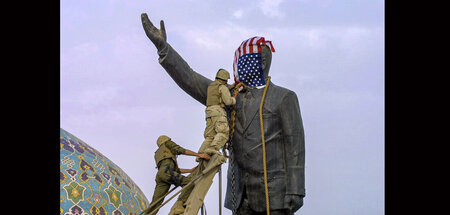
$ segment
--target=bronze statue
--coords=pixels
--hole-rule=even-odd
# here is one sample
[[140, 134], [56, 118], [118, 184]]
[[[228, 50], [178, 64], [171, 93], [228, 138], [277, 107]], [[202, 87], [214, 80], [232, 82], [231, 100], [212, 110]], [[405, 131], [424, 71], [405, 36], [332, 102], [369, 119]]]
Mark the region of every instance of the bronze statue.
[[[261, 50], [262, 60], [261, 64], [264, 78], [267, 82], [262, 81], [265, 87], [249, 87], [240, 93], [236, 99], [236, 113], [234, 133], [230, 141], [232, 150], [227, 177], [228, 182], [225, 203], [225, 207], [232, 210], [234, 214], [261, 214], [267, 211], [265, 195], [266, 191], [263, 181], [266, 178], [268, 191], [270, 214], [292, 214], [302, 206], [305, 195], [304, 171], [305, 159], [304, 131], [297, 96], [294, 92], [276, 85], [267, 79], [271, 63], [272, 51], [267, 45], [262, 45]], [[180, 88], [202, 104], [206, 106], [207, 88], [212, 81], [191, 69], [179, 54], [167, 43], [164, 23], [161, 19], [159, 30], [155, 27], [144, 12], [141, 17], [145, 33], [158, 50], [159, 62]], [[264, 178], [262, 140], [263, 140], [258, 113], [263, 94], [267, 87], [261, 118], [264, 126], [264, 134], [266, 153], [266, 174]]]

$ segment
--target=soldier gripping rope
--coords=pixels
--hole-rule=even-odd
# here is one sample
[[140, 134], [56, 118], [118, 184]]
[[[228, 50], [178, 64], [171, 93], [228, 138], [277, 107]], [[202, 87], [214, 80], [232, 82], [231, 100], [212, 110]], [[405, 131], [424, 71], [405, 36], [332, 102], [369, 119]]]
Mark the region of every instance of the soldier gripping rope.
[[210, 155], [219, 153], [218, 150], [223, 147], [228, 140], [229, 132], [229, 128], [227, 119], [227, 115], [225, 109], [225, 105], [234, 105], [236, 102], [236, 98], [231, 96], [229, 89], [226, 85], [228, 80], [230, 76], [229, 72], [224, 69], [219, 69], [217, 73], [214, 81], [208, 85], [207, 92], [205, 115], [206, 121], [206, 127], [204, 133], [204, 137], [205, 139], [200, 148], [198, 153], [206, 153]]
[[197, 168], [187, 169], [180, 169], [178, 165], [176, 156], [182, 154], [192, 156], [196, 156], [203, 159], [209, 160], [210, 156], [208, 154], [200, 153], [196, 153], [180, 146], [171, 140], [171, 138], [165, 135], [161, 135], [157, 140], [158, 149], [155, 153], [155, 162], [157, 166], [158, 171], [155, 178], [156, 184], [151, 204], [153, 206], [149, 209], [147, 214], [156, 214], [159, 210], [155, 210], [162, 202], [164, 198], [160, 199], [169, 191], [169, 189], [172, 184], [176, 186], [184, 186], [188, 184], [191, 180], [193, 176], [190, 175], [186, 177], [180, 174], [185, 173], [189, 173], [193, 172]]
[[[227, 105], [233, 105], [236, 103], [236, 99], [231, 96], [229, 89], [226, 85], [230, 76], [229, 72], [224, 69], [219, 69], [216, 75], [215, 80], [208, 85], [207, 92], [206, 107], [205, 111], [206, 127], [204, 133], [204, 137], [205, 139], [200, 148], [198, 153], [206, 153], [212, 156], [216, 154], [222, 156], [218, 150], [223, 147], [228, 140], [229, 133], [229, 129], [225, 107]], [[195, 201], [204, 198], [212, 182], [212, 178], [219, 169], [217, 168], [196, 183], [191, 185], [182, 192], [181, 192], [179, 200], [174, 204], [169, 214], [172, 215], [185, 213], [185, 209], [196, 211], [200, 201]], [[198, 159], [199, 163], [199, 168], [189, 175], [189, 177], [194, 177], [200, 174], [208, 166], [208, 162], [200, 159]], [[194, 195], [196, 197], [191, 197], [190, 195]], [[190, 200], [188, 204], [186, 200]], [[195, 202], [191, 204], [190, 202]]]

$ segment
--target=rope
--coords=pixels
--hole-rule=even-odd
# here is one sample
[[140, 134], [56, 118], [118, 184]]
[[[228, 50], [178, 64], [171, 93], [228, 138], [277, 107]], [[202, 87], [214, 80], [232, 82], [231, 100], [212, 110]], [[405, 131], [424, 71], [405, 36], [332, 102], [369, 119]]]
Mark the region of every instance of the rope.
[[[231, 126], [230, 141], [229, 141], [230, 143], [232, 138], [233, 138], [235, 127], [235, 121], [236, 109], [236, 105], [233, 105], [230, 118], [230, 128]], [[234, 87], [233, 96], [234, 97], [239, 94], [239, 87], [243, 86], [244, 84], [241, 82]]]
[[266, 157], [265, 141], [264, 134], [264, 130], [262, 114], [263, 105], [268, 87], [270, 82], [270, 76], [268, 76], [266, 83], [267, 83], [265, 87], [264, 91], [260, 105], [259, 113], [260, 117], [260, 122], [261, 134], [262, 142], [263, 158], [264, 178], [265, 191], [266, 203], [266, 207], [267, 215], [270, 215], [269, 198], [268, 189], [267, 176]]
[[[232, 157], [233, 152], [232, 139], [234, 134], [236, 109], [236, 105], [232, 105], [232, 110], [230, 114], [230, 120], [229, 118], [231, 131], [229, 135], [229, 140], [228, 144], [225, 145], [223, 150], [225, 153], [225, 149], [228, 149], [230, 153], [229, 159], [230, 159], [231, 179], [232, 200], [232, 213], [236, 215], [237, 211], [236, 196], [234, 191], [235, 185], [235, 176], [233, 168], [234, 164], [234, 160]], [[239, 89], [241, 86], [245, 87], [245, 86], [242, 82], [237, 84], [234, 87], [233, 95], [235, 98], [238, 93], [239, 95]]]
[[[230, 149], [231, 141], [234, 133], [235, 121], [236, 109], [236, 105], [233, 105], [232, 108], [229, 119], [231, 131], [229, 136], [229, 140], [227, 145], [226, 143], [223, 148], [223, 151], [226, 158], [228, 158], [228, 156], [226, 156], [225, 149]], [[232, 88], [233, 90], [233, 95], [231, 96], [236, 97], [239, 93], [239, 89], [241, 86], [245, 87], [244, 83], [241, 82], [237, 84]]]

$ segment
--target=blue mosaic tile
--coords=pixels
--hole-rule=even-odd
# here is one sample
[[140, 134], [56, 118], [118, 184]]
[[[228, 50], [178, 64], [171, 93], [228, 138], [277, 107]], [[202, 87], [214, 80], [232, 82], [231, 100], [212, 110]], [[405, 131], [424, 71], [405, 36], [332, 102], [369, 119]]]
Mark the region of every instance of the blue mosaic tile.
[[60, 131], [60, 215], [83, 215], [112, 214], [135, 215], [143, 211], [149, 204], [148, 200], [140, 189], [123, 170], [102, 154], [87, 144], [70, 133], [61, 128]]

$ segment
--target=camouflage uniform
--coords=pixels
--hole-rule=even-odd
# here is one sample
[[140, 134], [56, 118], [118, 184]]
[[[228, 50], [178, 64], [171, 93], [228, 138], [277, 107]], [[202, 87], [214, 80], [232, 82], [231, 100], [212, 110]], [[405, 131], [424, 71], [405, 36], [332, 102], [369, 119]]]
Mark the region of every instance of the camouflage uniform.
[[228, 140], [229, 132], [229, 128], [227, 119], [227, 115], [225, 109], [225, 105], [233, 105], [236, 103], [236, 99], [232, 97], [229, 90], [226, 85], [229, 78], [229, 74], [225, 69], [220, 69], [217, 73], [216, 80], [209, 84], [207, 90], [206, 108], [205, 112], [206, 116], [206, 127], [204, 133], [204, 137], [205, 139], [200, 148], [198, 153], [207, 153], [211, 155], [216, 152], [223, 147]]
[[[156, 184], [155, 190], [153, 196], [152, 201], [150, 205], [166, 194], [173, 183], [176, 186], [184, 186], [189, 183], [192, 177], [190, 175], [186, 177], [180, 174], [180, 170], [177, 163], [176, 156], [180, 154], [184, 154], [186, 150], [182, 147], [173, 142], [168, 136], [163, 135], [158, 138], [158, 144], [159, 148], [155, 153], [155, 163], [157, 164], [158, 172], [155, 178]], [[153, 206], [149, 211], [150, 212], [163, 203], [164, 199]], [[157, 211], [151, 214], [156, 214], [158, 210]]]
[[[228, 140], [229, 128], [225, 109], [225, 105], [233, 105], [236, 103], [236, 99], [232, 97], [228, 88], [226, 85], [227, 81], [230, 77], [229, 73], [223, 69], [219, 69], [216, 75], [216, 80], [209, 84], [207, 90], [207, 100], [206, 98], [207, 107], [205, 111], [206, 115], [206, 127], [204, 133], [204, 137], [205, 139], [197, 153], [206, 153], [211, 155], [217, 153], [219, 149], [223, 147]], [[202, 193], [206, 193], [210, 186], [210, 183], [201, 183], [196, 185], [192, 184], [184, 190], [182, 191], [178, 200], [173, 206], [169, 214], [169, 215], [182, 214], [184, 211], [184, 206], [193, 189], [198, 185]], [[209, 161], [203, 160], [199, 160], [199, 166], [187, 177], [195, 177], [201, 173], [206, 167]]]

